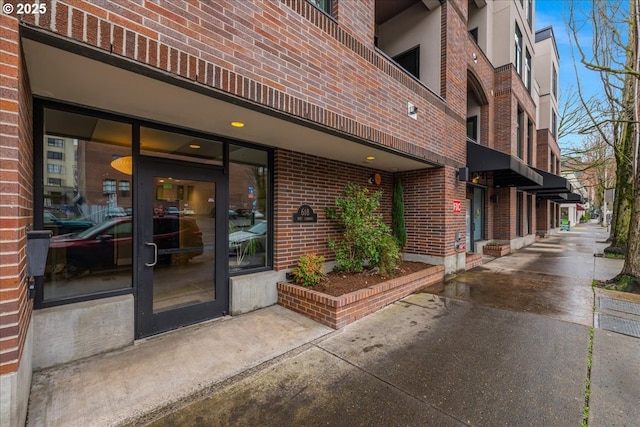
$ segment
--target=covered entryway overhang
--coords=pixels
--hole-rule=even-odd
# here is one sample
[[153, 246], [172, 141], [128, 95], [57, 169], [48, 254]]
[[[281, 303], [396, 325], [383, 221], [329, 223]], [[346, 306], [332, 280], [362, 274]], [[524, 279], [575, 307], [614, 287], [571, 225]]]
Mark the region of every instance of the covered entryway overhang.
[[[286, 114], [225, 93], [215, 89], [89, 46], [79, 44], [57, 36], [27, 27], [21, 27], [21, 40], [32, 90], [34, 96], [78, 105], [212, 134], [360, 165], [388, 172], [415, 170], [442, 166], [441, 157], [434, 154], [432, 158], [415, 158], [387, 147], [349, 135], [304, 119]], [[247, 126], [237, 129], [229, 124], [233, 121], [241, 121]]]
[[572, 191], [572, 184], [565, 178], [539, 169], [533, 168], [536, 173], [540, 174], [543, 178], [543, 184], [534, 186], [522, 186], [518, 188], [520, 190], [535, 194], [539, 197], [550, 197], [550, 198], [573, 192]]
[[570, 203], [575, 203], [580, 204], [584, 203], [584, 198], [580, 194], [576, 193], [555, 193], [557, 194], [538, 195], [537, 198], [544, 200], [548, 200], [555, 203], [563, 203], [561, 204]]
[[493, 175], [495, 187], [506, 187], [541, 186], [543, 183], [543, 177], [519, 159], [513, 156], [468, 140], [467, 143], [467, 165], [470, 173], [483, 172], [491, 172]]

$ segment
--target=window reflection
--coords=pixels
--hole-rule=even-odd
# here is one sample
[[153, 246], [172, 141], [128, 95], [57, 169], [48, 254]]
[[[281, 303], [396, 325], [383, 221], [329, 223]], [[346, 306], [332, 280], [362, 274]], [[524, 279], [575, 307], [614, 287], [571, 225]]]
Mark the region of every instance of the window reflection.
[[130, 125], [109, 120], [45, 108], [43, 155], [43, 228], [53, 233], [49, 251], [47, 271], [44, 284], [44, 300], [73, 297], [92, 293], [132, 287], [132, 223], [130, 215], [133, 208], [130, 170], [120, 171], [112, 166], [113, 159], [127, 157], [131, 158], [131, 140], [132, 130]]
[[229, 168], [230, 172], [229, 187], [229, 264], [230, 272], [235, 272], [268, 266], [268, 243], [271, 238], [268, 222], [269, 180], [268, 155], [266, 151], [234, 145], [230, 145], [229, 153], [230, 159]]

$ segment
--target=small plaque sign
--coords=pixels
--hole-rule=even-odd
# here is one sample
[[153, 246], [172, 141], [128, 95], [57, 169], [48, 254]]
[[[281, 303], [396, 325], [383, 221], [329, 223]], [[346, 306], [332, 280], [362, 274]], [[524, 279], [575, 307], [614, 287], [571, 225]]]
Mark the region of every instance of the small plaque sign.
[[317, 214], [315, 214], [310, 206], [306, 205], [301, 205], [298, 210], [293, 216], [293, 223], [300, 223], [317, 222]]

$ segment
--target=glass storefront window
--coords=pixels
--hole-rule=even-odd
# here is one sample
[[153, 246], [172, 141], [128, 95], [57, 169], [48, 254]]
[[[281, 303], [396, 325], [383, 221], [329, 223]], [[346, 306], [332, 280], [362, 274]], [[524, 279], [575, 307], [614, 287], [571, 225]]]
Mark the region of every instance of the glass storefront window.
[[231, 144], [229, 149], [229, 268], [231, 273], [268, 266], [270, 241], [272, 237], [269, 227], [268, 215], [270, 210], [268, 155], [267, 151]]
[[[43, 288], [44, 301], [87, 295], [93, 293], [123, 289], [132, 287], [132, 217], [128, 214], [133, 208], [132, 190], [127, 184], [126, 191], [117, 191], [117, 183], [131, 182], [132, 125], [105, 119], [46, 108], [44, 112], [43, 170], [43, 229], [52, 231], [53, 235], [50, 245]], [[119, 190], [126, 188], [121, 184]]]

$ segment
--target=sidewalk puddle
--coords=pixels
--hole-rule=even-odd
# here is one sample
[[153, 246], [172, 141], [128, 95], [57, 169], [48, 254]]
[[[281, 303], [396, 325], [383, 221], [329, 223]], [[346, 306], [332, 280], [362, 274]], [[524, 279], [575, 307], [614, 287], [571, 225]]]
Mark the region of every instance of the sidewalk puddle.
[[446, 282], [428, 288], [421, 291], [449, 298], [464, 300], [482, 305], [514, 311], [526, 312], [553, 317], [558, 319], [591, 326], [593, 317], [592, 307], [593, 295], [590, 287], [582, 285], [580, 281], [569, 278], [543, 276], [525, 272], [513, 273], [481, 271], [475, 271], [462, 274]]

